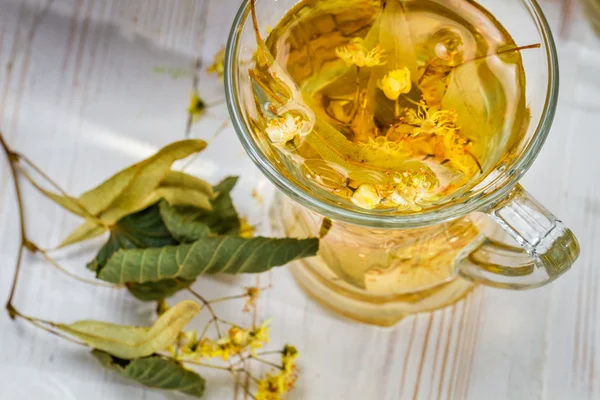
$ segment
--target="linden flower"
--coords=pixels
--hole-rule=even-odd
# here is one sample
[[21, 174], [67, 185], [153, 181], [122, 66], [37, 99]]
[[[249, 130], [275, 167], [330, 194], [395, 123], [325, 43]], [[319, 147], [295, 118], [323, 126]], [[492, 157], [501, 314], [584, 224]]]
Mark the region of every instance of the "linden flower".
[[407, 67], [399, 69], [393, 70], [386, 74], [382, 79], [378, 81], [378, 87], [383, 91], [387, 98], [394, 101], [398, 99], [401, 94], [405, 94], [411, 92], [412, 84], [410, 71]]
[[207, 72], [212, 73], [214, 73], [218, 75], [220, 81], [223, 81], [224, 73], [225, 50], [223, 47], [222, 49], [218, 51], [215, 55], [213, 60], [213, 64], [207, 68]]
[[336, 55], [344, 61], [348, 66], [355, 65], [358, 67], [371, 67], [385, 64], [383, 57], [384, 53], [378, 44], [375, 48], [368, 51], [364, 45], [364, 40], [360, 38], [354, 38], [347, 46], [343, 46], [336, 48]]
[[188, 108], [188, 112], [192, 118], [193, 121], [197, 121], [201, 117], [204, 112], [206, 107], [206, 103], [201, 99], [197, 91], [193, 91], [190, 96], [190, 102]]
[[295, 346], [285, 344], [282, 354], [282, 363], [283, 369], [287, 374], [291, 374], [295, 368], [295, 362], [299, 355], [299, 353]]
[[432, 203], [440, 198], [436, 193], [437, 186], [428, 175], [425, 171], [421, 173], [416, 174], [409, 178], [408, 182], [401, 182], [391, 196], [391, 200], [398, 205], [399, 210], [408, 210], [419, 211], [423, 208], [421, 207]]
[[254, 237], [255, 227], [249, 224], [247, 218], [242, 217], [240, 220], [239, 236], [243, 238], [250, 238]]
[[458, 116], [454, 110], [440, 110], [432, 112], [424, 102], [421, 102], [417, 111], [412, 109], [408, 110], [404, 120], [411, 125], [416, 126], [416, 128], [413, 132], [413, 136], [416, 136], [422, 133], [425, 134], [431, 134], [442, 135], [455, 132], [459, 129], [456, 125]]
[[298, 377], [295, 361], [298, 356], [298, 351], [294, 346], [286, 345], [282, 352], [282, 369], [276, 374], [269, 373], [262, 379], [258, 381], [258, 390], [256, 396], [256, 400], [283, 400], [283, 396], [294, 388], [294, 385]]
[[351, 197], [351, 201], [357, 206], [366, 209], [373, 209], [379, 205], [381, 201], [381, 197], [374, 186], [370, 184], [361, 184], [356, 190]]
[[247, 290], [246, 294], [248, 297], [248, 299], [245, 304], [243, 310], [244, 312], [248, 312], [252, 309], [256, 307], [256, 303], [260, 295], [260, 288], [256, 287], [247, 287], [246, 290]]
[[298, 135], [300, 135], [304, 127], [305, 122], [302, 117], [298, 116], [295, 117], [288, 113], [285, 117], [277, 117], [269, 121], [265, 130], [271, 142], [277, 145], [282, 145], [294, 139]]

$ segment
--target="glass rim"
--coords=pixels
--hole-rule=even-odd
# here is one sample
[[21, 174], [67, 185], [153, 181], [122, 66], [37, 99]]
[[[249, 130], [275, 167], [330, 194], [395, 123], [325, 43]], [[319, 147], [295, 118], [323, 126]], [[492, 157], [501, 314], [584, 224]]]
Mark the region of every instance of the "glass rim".
[[237, 54], [242, 27], [246, 22], [250, 13], [250, 0], [243, 0], [233, 22], [226, 47], [224, 85], [227, 105], [234, 129], [247, 154], [264, 175], [281, 191], [295, 201], [312, 210], [333, 220], [338, 220], [357, 225], [378, 228], [412, 228], [437, 224], [464, 216], [472, 212], [483, 211], [496, 204], [505, 198], [531, 166], [537, 157], [546, 140], [551, 128], [557, 110], [559, 87], [559, 70], [558, 57], [554, 38], [547, 20], [536, 0], [519, 0], [528, 6], [540, 33], [548, 64], [548, 85], [544, 107], [531, 141], [518, 157], [511, 165], [511, 170], [515, 172], [503, 183], [494, 188], [484, 196], [476, 196], [462, 203], [444, 205], [432, 210], [417, 214], [397, 215], [372, 214], [339, 207], [314, 197], [280, 173], [274, 165], [266, 159], [245, 122], [240, 104], [236, 94], [237, 80]]

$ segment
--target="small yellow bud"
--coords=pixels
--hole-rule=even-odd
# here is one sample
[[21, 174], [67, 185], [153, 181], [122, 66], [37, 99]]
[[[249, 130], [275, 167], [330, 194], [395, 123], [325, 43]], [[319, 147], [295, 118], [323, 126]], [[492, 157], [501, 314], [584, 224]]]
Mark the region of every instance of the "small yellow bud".
[[381, 202], [381, 198], [379, 194], [374, 186], [370, 184], [361, 184], [352, 195], [351, 200], [356, 206], [366, 209], [372, 209], [378, 206]]
[[405, 94], [411, 92], [412, 84], [410, 71], [407, 67], [399, 69], [393, 70], [386, 74], [382, 79], [378, 81], [378, 87], [383, 91], [387, 98], [394, 101], [398, 99], [401, 94]]

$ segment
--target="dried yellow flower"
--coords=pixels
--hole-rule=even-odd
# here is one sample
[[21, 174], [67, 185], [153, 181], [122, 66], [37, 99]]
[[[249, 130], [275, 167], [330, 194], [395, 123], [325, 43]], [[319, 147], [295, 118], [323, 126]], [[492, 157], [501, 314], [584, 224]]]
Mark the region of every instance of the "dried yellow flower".
[[282, 145], [292, 140], [297, 136], [302, 135], [305, 127], [305, 120], [299, 116], [294, 117], [292, 114], [288, 114], [283, 117], [277, 117], [270, 120], [265, 131], [272, 143], [278, 145]]
[[396, 188], [395, 192], [390, 197], [391, 201], [397, 205], [400, 210], [407, 210], [420, 211], [424, 205], [428, 205], [439, 199], [437, 192], [438, 187], [437, 180], [429, 171], [422, 170], [412, 174], [408, 178], [401, 181]]
[[248, 312], [252, 309], [256, 307], [256, 303], [259, 297], [261, 292], [260, 288], [256, 287], [247, 287], [246, 290], [247, 290], [246, 295], [248, 296], [248, 300], [246, 302], [243, 310], [244, 312]]
[[427, 105], [423, 102], [421, 102], [417, 110], [411, 109], [406, 112], [405, 122], [416, 127], [413, 131], [413, 136], [416, 136], [420, 134], [434, 134], [442, 136], [450, 133], [454, 133], [459, 129], [456, 125], [458, 116], [454, 110], [443, 110], [431, 111]]
[[188, 108], [188, 112], [191, 116], [193, 121], [197, 121], [201, 117], [204, 112], [206, 108], [206, 104], [200, 97], [198, 91], [193, 91], [190, 96], [190, 102]]
[[353, 38], [347, 46], [341, 46], [336, 49], [336, 55], [344, 61], [348, 66], [355, 65], [358, 67], [371, 67], [385, 64], [383, 58], [384, 54], [379, 45], [369, 51], [364, 44], [364, 40], [360, 38]]
[[283, 395], [289, 392], [293, 389], [298, 376], [297, 374], [295, 362], [299, 354], [297, 350], [294, 346], [286, 345], [282, 352], [282, 368], [277, 374], [269, 373], [265, 375], [265, 377], [258, 382], [258, 390], [256, 396], [256, 400], [283, 400]]
[[213, 59], [213, 64], [207, 68], [207, 72], [217, 74], [220, 81], [223, 81], [224, 74], [225, 48], [221, 48], [215, 55]]
[[255, 227], [249, 224], [247, 219], [245, 218], [240, 218], [240, 221], [239, 236], [245, 238], [250, 238], [254, 237]]
[[378, 82], [378, 87], [383, 91], [387, 98], [394, 101], [398, 99], [401, 94], [405, 94], [411, 92], [412, 84], [410, 71], [407, 67], [399, 69], [392, 70], [381, 79]]

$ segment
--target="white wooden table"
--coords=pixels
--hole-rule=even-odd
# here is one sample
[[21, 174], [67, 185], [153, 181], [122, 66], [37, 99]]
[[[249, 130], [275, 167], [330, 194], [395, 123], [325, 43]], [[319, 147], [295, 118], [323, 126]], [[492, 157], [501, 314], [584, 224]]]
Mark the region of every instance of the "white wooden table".
[[[597, 224], [600, 218], [600, 43], [582, 20], [576, 23], [568, 40], [560, 40], [562, 89], [558, 116], [543, 152], [524, 180], [525, 186], [568, 224], [578, 234], [583, 251], [574, 269], [553, 285], [535, 291], [520, 293], [478, 288], [467, 300], [441, 311], [408, 319], [390, 330], [363, 326], [331, 316], [306, 298], [283, 268], [272, 273], [273, 288], [259, 300], [259, 318], [273, 317], [272, 347], [278, 347], [287, 341], [300, 348], [302, 373], [297, 389], [289, 398], [316, 400], [487, 399], [600, 399], [600, 347], [598, 241]], [[194, 74], [199, 77], [202, 97], [209, 101], [223, 99], [222, 84], [193, 67], [199, 58], [206, 66], [226, 39], [238, 0], [0, 0], [0, 126], [11, 145], [31, 158], [70, 192], [77, 194], [184, 134], [187, 120], [186, 109]], [[83, 350], [0, 313], [0, 398], [4, 400], [41, 398], [45, 400], [163, 399], [177, 396], [144, 389], [103, 369]], [[27, 256], [15, 302], [24, 313], [59, 321], [93, 318], [123, 323], [149, 323], [154, 305], [138, 302], [125, 292], [89, 286], [73, 281], [34, 256]], [[264, 223], [267, 203], [259, 204], [250, 195], [255, 187], [268, 199], [272, 189], [244, 154], [230, 128], [194, 163], [190, 171], [213, 182], [231, 173], [243, 176], [234, 194], [240, 211], [254, 223]], [[8, 295], [18, 244], [18, 222], [12, 184], [4, 157], [0, 157], [0, 297]], [[26, 204], [29, 234], [41, 245], [53, 246], [80, 221], [26, 188]], [[254, 277], [201, 279], [196, 288], [208, 297], [239, 293]], [[202, 372], [209, 382], [206, 399], [235, 399], [230, 376], [209, 370]], [[192, 136], [208, 139], [228, 115], [224, 106], [211, 109], [192, 129]], [[84, 276], [89, 273], [84, 267], [100, 240], [79, 250], [63, 252], [58, 258], [70, 270]], [[242, 314], [240, 303], [219, 308], [224, 317], [247, 323], [251, 316]], [[543, 4], [555, 27], [561, 14], [557, 0]], [[553, 185], [543, 184], [550, 176]]]

